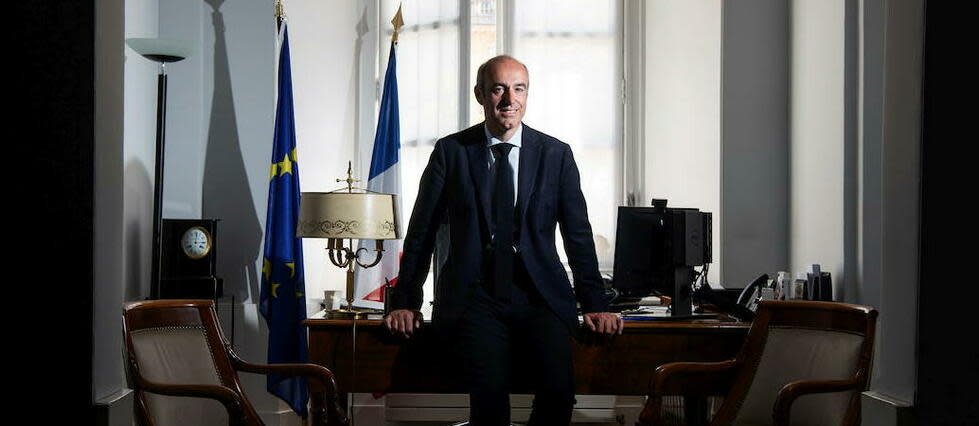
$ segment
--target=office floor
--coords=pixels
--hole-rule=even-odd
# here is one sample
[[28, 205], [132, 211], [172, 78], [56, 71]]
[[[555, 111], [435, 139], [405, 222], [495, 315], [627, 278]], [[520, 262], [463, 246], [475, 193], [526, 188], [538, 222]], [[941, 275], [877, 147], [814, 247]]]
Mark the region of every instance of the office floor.
[[[468, 412], [468, 395], [418, 394], [394, 394], [375, 398], [370, 394], [355, 394], [352, 400], [352, 426], [380, 425], [393, 426], [444, 426], [466, 420]], [[635, 396], [579, 395], [572, 418], [573, 425], [617, 426], [622, 425], [631, 425], [636, 423], [646, 397]], [[527, 421], [531, 410], [532, 395], [512, 395], [511, 399], [512, 421], [518, 423]]]

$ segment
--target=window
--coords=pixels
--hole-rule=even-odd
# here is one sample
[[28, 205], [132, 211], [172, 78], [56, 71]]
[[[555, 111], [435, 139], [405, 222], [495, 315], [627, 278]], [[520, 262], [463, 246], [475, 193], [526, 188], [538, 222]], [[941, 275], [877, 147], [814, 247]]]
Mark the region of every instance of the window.
[[[601, 270], [611, 271], [613, 259], [616, 207], [624, 203], [625, 183], [625, 176], [623, 93], [623, 0], [544, 0], [529, 2], [506, 0], [383, 0], [379, 11], [382, 33], [379, 45], [379, 70], [385, 70], [391, 30], [388, 22], [402, 3], [405, 23], [399, 39], [398, 72], [401, 121], [404, 218], [409, 218], [418, 190], [418, 181], [437, 139], [483, 121], [482, 111], [472, 96], [476, 70], [481, 63], [498, 54], [509, 53], [526, 64], [531, 76], [526, 123], [571, 145], [581, 176], [581, 184], [587, 203]], [[558, 233], [558, 251], [565, 264], [567, 259]], [[426, 285], [426, 297], [430, 299], [431, 285]]]
[[[512, 54], [526, 64], [530, 71], [531, 80], [526, 123], [571, 145], [581, 176], [581, 186], [587, 202], [600, 268], [611, 270], [613, 258], [616, 207], [622, 204], [621, 158], [622, 136], [621, 57], [619, 2], [615, 0], [548, 0], [529, 2], [513, 2]], [[558, 232], [558, 248], [564, 248]], [[566, 262], [563, 249], [559, 249], [562, 260]]]

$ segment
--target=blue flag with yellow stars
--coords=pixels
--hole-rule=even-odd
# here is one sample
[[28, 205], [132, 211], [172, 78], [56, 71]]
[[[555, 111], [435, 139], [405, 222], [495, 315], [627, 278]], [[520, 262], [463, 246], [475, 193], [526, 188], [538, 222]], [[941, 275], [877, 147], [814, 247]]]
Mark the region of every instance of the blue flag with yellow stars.
[[[299, 213], [300, 192], [297, 159], [288, 34], [285, 21], [281, 20], [279, 26], [278, 88], [268, 201], [268, 206], [264, 242], [264, 255], [261, 282], [260, 311], [267, 323], [269, 333], [268, 350], [268, 363], [303, 363], [308, 361], [307, 336], [302, 322], [306, 317], [302, 244], [295, 231]], [[305, 417], [309, 391], [304, 377], [269, 375], [267, 385], [268, 391], [287, 402], [297, 414]]]

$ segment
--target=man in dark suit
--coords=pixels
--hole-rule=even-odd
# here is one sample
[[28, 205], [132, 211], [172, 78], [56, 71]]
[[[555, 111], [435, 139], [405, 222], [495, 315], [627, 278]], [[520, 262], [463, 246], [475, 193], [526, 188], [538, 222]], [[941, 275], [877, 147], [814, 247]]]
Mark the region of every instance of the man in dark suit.
[[[448, 335], [461, 362], [470, 397], [472, 425], [509, 425], [509, 401], [512, 367], [521, 368], [536, 393], [530, 425], [569, 424], [574, 400], [571, 338], [579, 328], [576, 301], [580, 303], [585, 325], [595, 333], [620, 334], [623, 326], [620, 316], [608, 312], [578, 171], [569, 145], [522, 124], [530, 81], [526, 67], [510, 56], [497, 56], [479, 67], [474, 94], [486, 113], [484, 123], [438, 140], [422, 177], [406, 235], [399, 276], [385, 323], [391, 331], [408, 336], [421, 325], [422, 286], [427, 276], [440, 225], [447, 223], [447, 256], [440, 266], [435, 292], [433, 323]], [[573, 290], [555, 249], [555, 228], [559, 223], [574, 279]]]

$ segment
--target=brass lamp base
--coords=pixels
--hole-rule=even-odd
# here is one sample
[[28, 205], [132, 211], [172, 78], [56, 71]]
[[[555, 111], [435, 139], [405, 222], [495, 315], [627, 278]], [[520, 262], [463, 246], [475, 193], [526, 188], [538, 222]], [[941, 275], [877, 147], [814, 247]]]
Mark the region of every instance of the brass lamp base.
[[326, 316], [327, 319], [366, 319], [370, 311], [357, 310], [356, 308], [341, 307], [343, 308], [327, 311]]

